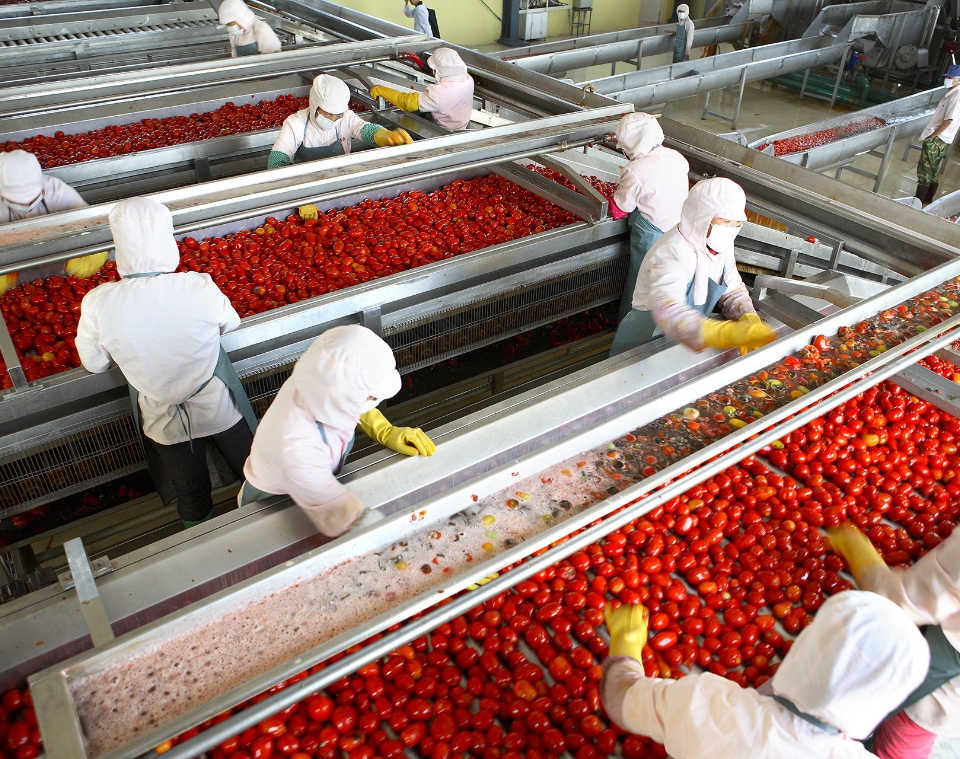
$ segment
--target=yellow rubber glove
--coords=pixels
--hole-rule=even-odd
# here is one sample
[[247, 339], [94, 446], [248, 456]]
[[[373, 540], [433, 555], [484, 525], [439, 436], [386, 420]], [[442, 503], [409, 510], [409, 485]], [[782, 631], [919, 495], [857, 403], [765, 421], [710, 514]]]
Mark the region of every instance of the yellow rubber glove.
[[317, 219], [319, 213], [317, 207], [311, 203], [298, 208], [298, 213], [301, 219], [302, 220]]
[[611, 656], [630, 656], [638, 661], [642, 661], [642, 651], [647, 642], [649, 612], [643, 605], [623, 605], [615, 609], [609, 603], [604, 610], [605, 622], [609, 632]]
[[0, 276], [0, 295], [2, 295], [9, 290], [17, 286], [18, 282], [18, 275], [17, 271], [12, 273]]
[[69, 276], [84, 279], [91, 277], [99, 271], [108, 260], [108, 253], [106, 251], [68, 260], [65, 267], [66, 274]]
[[412, 144], [413, 141], [409, 134], [403, 129], [388, 130], [384, 128], [377, 131], [374, 135], [374, 142], [378, 147], [395, 146], [406, 144]]
[[360, 416], [359, 426], [362, 432], [372, 439], [399, 453], [410, 456], [420, 455], [425, 456], [432, 456], [436, 450], [436, 446], [428, 436], [419, 428], [401, 427], [395, 427], [388, 421], [378, 409], [373, 409]]
[[419, 93], [415, 91], [405, 92], [382, 86], [376, 86], [370, 89], [370, 96], [375, 99], [380, 97], [404, 111], [410, 112], [419, 110]]
[[858, 583], [865, 572], [877, 567], [887, 568], [886, 564], [876, 549], [867, 537], [854, 525], [847, 523], [826, 531], [833, 550], [846, 560], [855, 579]]
[[701, 327], [701, 339], [707, 347], [726, 349], [737, 347], [741, 348], [741, 353], [758, 348], [776, 339], [776, 331], [765, 324], [754, 314], [746, 314], [735, 322], [731, 321], [711, 319], [705, 319]]

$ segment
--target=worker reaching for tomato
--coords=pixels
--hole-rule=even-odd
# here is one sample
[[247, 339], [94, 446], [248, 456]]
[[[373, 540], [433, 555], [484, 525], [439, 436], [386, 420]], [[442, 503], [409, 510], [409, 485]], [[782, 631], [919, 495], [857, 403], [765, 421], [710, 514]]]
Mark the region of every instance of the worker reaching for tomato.
[[923, 680], [929, 661], [927, 646], [916, 626], [893, 602], [869, 592], [847, 591], [827, 599], [810, 625], [800, 633], [773, 677], [769, 696], [712, 673], [694, 674], [676, 680], [647, 678], [642, 664], [631, 653], [639, 643], [624, 636], [645, 634], [646, 619], [622, 607], [607, 613], [611, 655], [603, 664], [601, 696], [606, 713], [621, 729], [660, 741], [673, 759], [738, 759], [746, 755], [782, 759], [866, 759], [873, 755], [859, 742]]
[[338, 537], [354, 525], [371, 523], [381, 516], [375, 511], [364, 512], [364, 503], [336, 480], [352, 448], [357, 427], [373, 440], [407, 456], [432, 456], [437, 447], [421, 429], [392, 426], [376, 408], [378, 403], [397, 394], [402, 386], [391, 348], [371, 330], [357, 325], [331, 328], [314, 341], [301, 358], [262, 419], [244, 468], [246, 480], [237, 499], [240, 506], [274, 495], [288, 495], [304, 512], [318, 531], [330, 537]]
[[[58, 178], [44, 175], [38, 160], [33, 154], [20, 150], [0, 153], [0, 224], [86, 207], [86, 203], [76, 190]], [[87, 278], [98, 272], [106, 262], [109, 253], [103, 252], [69, 260], [65, 266], [67, 276]], [[17, 285], [17, 273], [0, 276], [0, 295]]]
[[217, 9], [220, 25], [226, 27], [229, 35], [232, 57], [239, 57], [280, 52], [281, 48], [280, 40], [269, 24], [256, 17], [252, 10], [241, 0], [223, 0]]
[[833, 549], [845, 558], [859, 587], [880, 594], [901, 607], [915, 624], [921, 625], [930, 650], [930, 666], [925, 680], [878, 729], [873, 746], [874, 753], [882, 759], [913, 759], [930, 756], [937, 736], [960, 739], [960, 531], [957, 530], [905, 571], [888, 567], [868, 538], [852, 525], [842, 525], [827, 532]]
[[[647, 343], [661, 334], [696, 351], [709, 347], [723, 349], [739, 347], [743, 353], [760, 347], [776, 339], [776, 332], [761, 321], [736, 267], [734, 241], [746, 217], [746, 197], [740, 186], [725, 177], [701, 180], [692, 189], [682, 207], [679, 224], [661, 237], [644, 256], [633, 293], [632, 310], [620, 321], [611, 349], [612, 356]], [[710, 315], [718, 305], [726, 320], [711, 319]]]
[[384, 86], [374, 86], [370, 91], [371, 98], [381, 97], [404, 111], [413, 112], [418, 111], [431, 115], [438, 125], [452, 131], [465, 129], [468, 125], [473, 107], [474, 81], [468, 72], [467, 66], [457, 52], [450, 48], [440, 47], [427, 59], [428, 66], [434, 71], [436, 82], [430, 84], [421, 92], [404, 92]]
[[367, 123], [349, 109], [350, 93], [348, 86], [341, 80], [325, 73], [315, 78], [309, 96], [309, 107], [291, 115], [284, 121], [279, 135], [268, 157], [268, 169], [277, 168], [297, 163], [323, 159], [351, 153], [352, 139], [358, 139], [377, 147], [411, 144], [413, 140], [406, 131], [400, 128], [389, 130], [379, 125]]
[[239, 379], [220, 344], [220, 335], [239, 327], [240, 317], [208, 274], [176, 271], [180, 261], [170, 211], [162, 204], [144, 197], [120, 201], [109, 214], [120, 281], [105, 283], [89, 291], [81, 303], [81, 314], [77, 329], [76, 348], [84, 368], [93, 373], [106, 372], [115, 362], [128, 382], [136, 427], [142, 432], [152, 475], [159, 492], [176, 494], [179, 517], [188, 528], [212, 516], [211, 483], [206, 461], [205, 441], [215, 445], [238, 479], [242, 479], [242, 466], [248, 454], [257, 421]]

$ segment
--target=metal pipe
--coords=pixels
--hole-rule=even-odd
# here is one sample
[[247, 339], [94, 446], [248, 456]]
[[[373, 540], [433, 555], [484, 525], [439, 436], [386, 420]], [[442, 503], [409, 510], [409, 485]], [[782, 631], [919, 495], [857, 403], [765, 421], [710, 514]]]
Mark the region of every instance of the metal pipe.
[[[572, 532], [623, 507], [620, 512], [522, 564], [472, 592], [466, 593], [325, 669], [231, 717], [170, 750], [167, 759], [191, 759], [282, 710], [459, 615], [603, 537], [729, 467], [734, 459], [739, 461], [861, 393], [864, 379], [869, 378], [871, 387], [953, 342], [960, 324], [960, 315], [956, 315], [809, 393], [677, 463], [607, 499], [588, 510], [500, 555], [497, 563], [504, 567], [517, 560], [516, 553], [531, 554], [557, 540], [556, 531]], [[296, 659], [287, 678], [321, 661], [316, 654], [328, 644]], [[102, 759], [133, 759], [118, 749]], [[706, 461], [699, 469], [689, 472], [693, 459]], [[654, 495], [646, 495], [661, 486]], [[477, 572], [482, 578], [486, 569]], [[797, 402], [802, 410], [793, 407]]]

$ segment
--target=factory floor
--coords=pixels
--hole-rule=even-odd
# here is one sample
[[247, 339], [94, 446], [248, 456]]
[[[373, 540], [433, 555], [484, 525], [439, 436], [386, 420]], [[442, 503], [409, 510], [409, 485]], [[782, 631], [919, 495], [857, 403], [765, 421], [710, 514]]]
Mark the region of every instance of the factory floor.
[[[841, 105], [830, 107], [828, 102], [806, 97], [801, 101], [798, 91], [762, 82], [747, 84], [737, 129], [751, 142], [762, 137], [849, 113], [854, 110]], [[892, 157], [880, 186], [879, 193], [895, 199], [913, 196], [916, 190], [916, 166], [920, 151], [910, 151], [907, 161], [902, 160], [908, 141], [918, 139], [914, 137], [894, 142]], [[712, 133], [728, 133], [732, 131], [730, 123], [711, 116], [701, 119], [705, 96], [701, 95], [669, 103], [661, 110], [664, 115]], [[635, 70], [635, 65], [619, 63], [614, 66], [607, 64], [567, 72], [567, 78], [580, 82]], [[937, 198], [960, 188], [960, 150], [954, 152], [946, 172], [942, 176]], [[710, 101], [710, 110], [732, 115], [736, 106], [736, 92], [713, 92]], [[839, 179], [845, 183], [872, 191], [875, 180], [843, 169]], [[852, 163], [853, 167], [875, 173], [879, 169], [881, 158], [862, 154]], [[670, 65], [671, 55], [644, 57], [643, 69]], [[504, 49], [500, 44], [479, 47], [480, 53]], [[722, 52], [732, 51], [732, 46], [722, 45]], [[544, 41], [551, 42], [565, 39], [558, 36]], [[696, 58], [699, 52], [695, 49], [691, 57]], [[912, 90], [905, 90], [903, 95], [912, 94]], [[887, 84], [889, 92], [894, 86]]]

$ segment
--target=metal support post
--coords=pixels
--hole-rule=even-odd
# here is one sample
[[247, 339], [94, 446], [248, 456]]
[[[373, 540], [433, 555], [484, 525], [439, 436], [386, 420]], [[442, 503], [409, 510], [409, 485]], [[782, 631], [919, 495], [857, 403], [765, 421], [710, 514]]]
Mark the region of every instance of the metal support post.
[[89, 561], [80, 538], [75, 538], [63, 544], [75, 584], [83, 615], [95, 647], [113, 640], [114, 634], [100, 597]]
[[642, 60], [643, 54], [644, 42], [646, 38], [641, 38], [638, 43], [637, 56], [636, 70], [641, 70], [642, 66]]
[[901, 16], [898, 26], [894, 45], [889, 49], [886, 64], [885, 73], [880, 87], [885, 88], [889, 78], [891, 68], [893, 67], [896, 53], [900, 46], [900, 42], [906, 21], [906, 14]]
[[709, 109], [709, 105], [711, 93], [709, 90], [705, 95], [705, 100], [704, 105], [701, 116], [701, 120], [706, 120], [708, 112], [710, 113]]
[[26, 379], [7, 326], [2, 316], [0, 316], [0, 321], [2, 321], [2, 329], [0, 329], [0, 354], [6, 367], [12, 383], [15, 392], [21, 392], [29, 389], [29, 384]]
[[362, 327], [363, 326], [373, 331], [376, 335], [382, 337], [382, 314], [380, 306], [376, 306], [364, 311], [360, 314]]
[[830, 106], [832, 109], [835, 104], [841, 83], [842, 77], [844, 70], [844, 63], [848, 60], [851, 49], [851, 45], [846, 45], [840, 62], [838, 66], [838, 71], [833, 91], [830, 102]]
[[804, 75], [800, 91], [799, 98], [801, 101], [804, 97], [806, 88], [810, 72], [810, 68], [804, 71]]
[[741, 74], [739, 85], [737, 102], [732, 122], [732, 129], [736, 130], [738, 126], [738, 122], [745, 90], [747, 78], [747, 67], [744, 67]]
[[781, 276], [785, 279], [792, 279], [794, 275], [797, 261], [799, 253], [799, 249], [791, 249], [783, 261], [780, 271]]
[[837, 269], [841, 253], [843, 251], [844, 241], [840, 239], [835, 246], [830, 259], [829, 269], [833, 270]]
[[896, 138], [897, 128], [895, 125], [890, 131], [884, 150], [883, 156], [873, 187], [873, 193], [879, 193], [881, 183], [888, 166], [892, 150]]

